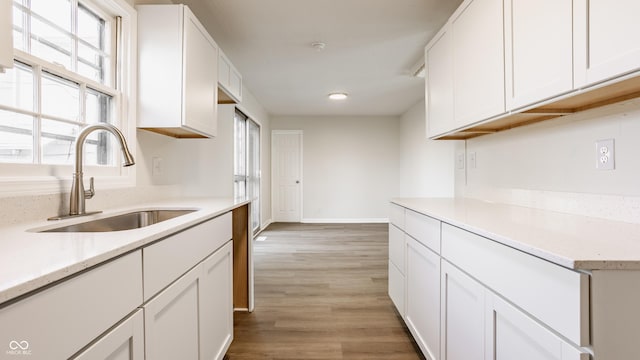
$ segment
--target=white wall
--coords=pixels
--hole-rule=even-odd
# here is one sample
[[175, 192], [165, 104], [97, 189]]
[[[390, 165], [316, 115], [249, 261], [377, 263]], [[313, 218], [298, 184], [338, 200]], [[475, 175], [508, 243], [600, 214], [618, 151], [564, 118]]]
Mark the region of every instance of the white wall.
[[303, 130], [303, 222], [329, 222], [382, 221], [388, 217], [388, 202], [398, 191], [399, 121], [398, 117], [271, 117], [271, 130]]
[[[145, 159], [144, 174], [138, 174], [138, 184], [142, 186], [146, 184], [154, 185], [179, 185], [183, 196], [233, 197], [234, 117], [236, 107], [259, 124], [262, 132], [261, 157], [262, 179], [261, 187], [262, 215], [263, 224], [267, 224], [271, 218], [270, 187], [270, 143], [269, 116], [250, 92], [245, 88], [242, 103], [237, 105], [220, 105], [218, 111], [218, 132], [216, 137], [211, 139], [177, 139], [140, 130], [138, 136], [141, 145], [139, 149]], [[162, 174], [156, 175], [151, 175], [151, 163], [153, 157], [162, 157], [163, 169]]]
[[400, 174], [399, 178], [400, 183], [398, 197], [454, 197], [454, 154], [456, 142], [450, 141], [435, 141], [426, 139], [425, 102], [421, 101], [402, 115], [400, 125]]
[[[640, 98], [626, 102], [584, 112], [553, 120], [468, 140], [466, 144], [467, 155], [475, 151], [477, 165], [475, 169], [467, 168], [465, 185], [464, 171], [458, 171], [456, 177], [457, 195], [519, 205], [640, 223]], [[614, 138], [616, 170], [611, 171], [596, 170], [596, 140]]]

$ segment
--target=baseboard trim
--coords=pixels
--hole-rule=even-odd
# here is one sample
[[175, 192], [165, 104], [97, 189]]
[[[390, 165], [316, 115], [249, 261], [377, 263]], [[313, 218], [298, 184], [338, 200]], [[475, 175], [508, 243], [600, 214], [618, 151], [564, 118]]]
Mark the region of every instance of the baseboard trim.
[[389, 223], [388, 218], [346, 218], [348, 219], [342, 218], [323, 218], [317, 219], [309, 218], [301, 219], [301, 223], [324, 223], [328, 224], [335, 223], [351, 223], [355, 224], [362, 223]]

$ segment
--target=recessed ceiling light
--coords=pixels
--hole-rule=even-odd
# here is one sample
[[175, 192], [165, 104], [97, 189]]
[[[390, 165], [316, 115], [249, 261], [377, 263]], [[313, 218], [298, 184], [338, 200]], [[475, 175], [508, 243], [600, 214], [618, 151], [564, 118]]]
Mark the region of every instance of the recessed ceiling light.
[[331, 93], [330, 95], [329, 93], [329, 98], [333, 100], [343, 100], [347, 98], [348, 96], [348, 94], [344, 93]]

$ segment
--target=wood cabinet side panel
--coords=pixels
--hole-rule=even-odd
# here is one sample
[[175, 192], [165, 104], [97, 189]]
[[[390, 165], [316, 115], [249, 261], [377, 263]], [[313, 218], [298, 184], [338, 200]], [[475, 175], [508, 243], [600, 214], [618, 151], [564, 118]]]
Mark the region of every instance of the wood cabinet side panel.
[[245, 205], [233, 210], [233, 259], [234, 269], [233, 274], [234, 278], [233, 285], [234, 301], [234, 308], [239, 309], [249, 309], [249, 249], [251, 240], [249, 236], [249, 206]]

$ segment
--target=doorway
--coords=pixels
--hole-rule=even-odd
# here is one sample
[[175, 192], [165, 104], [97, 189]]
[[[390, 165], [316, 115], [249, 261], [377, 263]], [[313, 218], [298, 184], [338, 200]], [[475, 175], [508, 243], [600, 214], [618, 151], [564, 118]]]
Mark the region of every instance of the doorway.
[[273, 220], [276, 222], [300, 222], [302, 218], [302, 173], [303, 159], [302, 154], [303, 134], [303, 130], [274, 130], [272, 133], [272, 178]]

